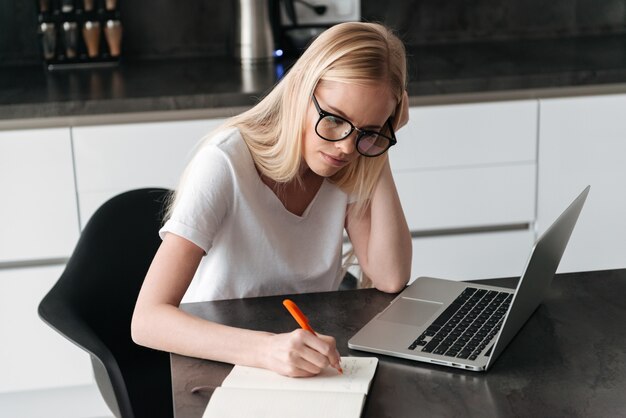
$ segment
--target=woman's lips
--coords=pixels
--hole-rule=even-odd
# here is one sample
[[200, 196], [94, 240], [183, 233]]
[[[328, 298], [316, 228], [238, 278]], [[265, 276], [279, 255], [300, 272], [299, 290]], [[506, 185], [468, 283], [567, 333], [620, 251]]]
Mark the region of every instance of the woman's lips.
[[321, 152], [321, 154], [324, 160], [331, 165], [337, 167], [341, 167], [347, 164], [349, 162], [348, 161], [338, 158], [332, 156], [323, 152]]

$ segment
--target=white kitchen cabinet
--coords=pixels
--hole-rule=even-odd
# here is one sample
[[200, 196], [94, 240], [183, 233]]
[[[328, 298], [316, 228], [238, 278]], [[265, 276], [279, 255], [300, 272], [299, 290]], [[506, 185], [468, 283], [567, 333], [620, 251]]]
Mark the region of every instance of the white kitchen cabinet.
[[412, 107], [409, 111], [410, 119], [408, 125], [398, 132], [398, 144], [390, 150], [390, 160], [399, 194], [409, 227], [414, 236], [413, 245], [412, 278], [427, 275], [457, 279], [493, 278], [520, 274], [534, 239], [533, 224], [535, 219], [536, 189], [537, 122], [538, 104], [532, 100], [439, 106]]
[[69, 128], [49, 129], [6, 131], [0, 132], [0, 188], [3, 197], [0, 207], [0, 263], [26, 263], [36, 260], [64, 259], [69, 256], [77, 240], [78, 234], [77, 209], [70, 135]]
[[94, 386], [89, 358], [86, 353], [66, 340], [39, 319], [37, 309], [39, 302], [60, 276], [65, 261], [71, 254], [78, 238], [79, 229], [70, 132], [68, 128], [9, 131], [0, 131], [0, 184], [3, 194], [0, 217], [3, 221], [0, 225], [0, 333], [2, 340], [0, 347], [0, 391], [5, 397], [17, 392], [30, 393], [37, 390], [55, 388], [61, 391], [69, 387]]
[[486, 233], [462, 234], [414, 238], [413, 243], [412, 280], [420, 276], [436, 277], [454, 280], [463, 280], [482, 279], [521, 276], [534, 241], [534, 235], [533, 230], [526, 230], [490, 232]]
[[533, 163], [507, 166], [480, 166], [458, 169], [405, 171], [394, 173], [394, 177], [409, 226], [412, 231], [425, 231], [445, 229], [458, 229], [480, 227], [528, 224], [533, 222], [535, 213], [535, 179], [536, 169]]
[[79, 201], [81, 228], [100, 205], [113, 196], [128, 190], [146, 187], [154, 187], [175, 188], [179, 178], [196, 145], [202, 137], [223, 122], [223, 118], [210, 120], [179, 121], [92, 126], [72, 128], [75, 162], [77, 192]]
[[537, 119], [537, 102], [533, 100], [415, 107], [409, 109], [409, 123], [398, 132], [398, 144], [390, 150], [392, 168], [397, 171], [427, 169], [455, 168], [479, 165], [483, 166], [527, 163], [532, 165], [536, 163]]
[[538, 232], [543, 232], [562, 211], [587, 185], [591, 185], [591, 190], [559, 267], [560, 272], [622, 268], [626, 266], [626, 94], [540, 100], [539, 180], [537, 224]]
[[88, 354], [67, 340], [47, 325], [38, 317], [37, 310], [40, 301], [56, 282], [63, 270], [64, 265], [0, 269], [0, 333], [2, 340], [0, 347], [0, 393], [8, 392], [27, 391], [43, 388], [58, 388], [93, 384], [91, 365]]

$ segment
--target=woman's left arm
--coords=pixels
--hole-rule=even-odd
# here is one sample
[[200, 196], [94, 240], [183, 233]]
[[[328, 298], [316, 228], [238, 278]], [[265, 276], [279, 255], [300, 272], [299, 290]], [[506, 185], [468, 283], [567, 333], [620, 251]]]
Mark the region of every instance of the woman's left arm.
[[398, 292], [406, 285], [410, 277], [410, 273], [412, 257], [412, 241], [393, 178], [388, 158], [384, 156], [387, 160], [385, 164], [373, 193], [371, 201], [364, 215], [358, 218], [352, 215], [349, 209], [346, 221], [346, 228], [362, 270], [377, 289], [387, 292]]

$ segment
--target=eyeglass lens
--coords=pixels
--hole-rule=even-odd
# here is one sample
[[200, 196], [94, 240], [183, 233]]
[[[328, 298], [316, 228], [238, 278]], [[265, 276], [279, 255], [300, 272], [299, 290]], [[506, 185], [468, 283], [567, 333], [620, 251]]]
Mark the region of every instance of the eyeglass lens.
[[[317, 125], [317, 132], [322, 138], [333, 141], [342, 140], [352, 133], [354, 129], [352, 125], [347, 121], [331, 115], [326, 115], [320, 119]], [[389, 146], [389, 139], [374, 132], [366, 131], [359, 131], [357, 143], [358, 150], [361, 154], [375, 156], [385, 151]]]
[[385, 151], [389, 146], [390, 141], [386, 138], [374, 133], [367, 133], [361, 137], [361, 138], [357, 143], [358, 150], [361, 154], [366, 155], [371, 155], [373, 156], [378, 155]]

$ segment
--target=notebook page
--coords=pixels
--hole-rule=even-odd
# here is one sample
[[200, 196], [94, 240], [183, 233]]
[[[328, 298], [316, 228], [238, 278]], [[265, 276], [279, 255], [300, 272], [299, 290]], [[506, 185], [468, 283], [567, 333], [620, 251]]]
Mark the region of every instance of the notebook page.
[[287, 392], [280, 390], [248, 389], [223, 387], [218, 387], [213, 394], [202, 418], [239, 418], [243, 417], [268, 418], [356, 418], [360, 417], [365, 395], [357, 393], [342, 393], [338, 392], [292, 391]]
[[312, 377], [294, 378], [283, 376], [269, 370], [244, 366], [235, 366], [223, 382], [221, 387], [253, 388], [266, 389], [312, 391], [347, 392], [353, 392], [367, 394], [379, 360], [374, 357], [341, 357], [341, 363], [344, 373], [340, 375], [337, 370], [330, 367], [326, 368], [318, 375]]

